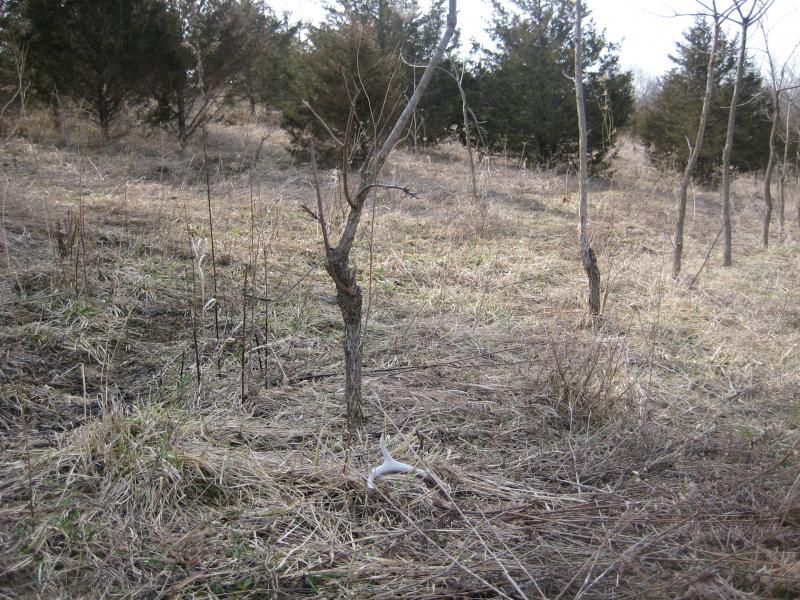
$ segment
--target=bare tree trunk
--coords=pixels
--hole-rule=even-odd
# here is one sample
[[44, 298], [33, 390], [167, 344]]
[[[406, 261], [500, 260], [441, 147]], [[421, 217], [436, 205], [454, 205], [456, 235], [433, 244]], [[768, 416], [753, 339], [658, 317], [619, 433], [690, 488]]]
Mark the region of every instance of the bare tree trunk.
[[734, 139], [736, 112], [741, 90], [744, 66], [749, 18], [743, 17], [741, 23], [741, 33], [740, 46], [737, 61], [735, 85], [729, 111], [729, 115], [722, 161], [722, 192], [723, 246], [723, 266], [732, 266], [732, 252], [731, 248], [732, 238], [730, 215], [730, 188], [731, 180], [730, 163]]
[[797, 204], [797, 226], [800, 227], [800, 195], [797, 194], [797, 188], [800, 188], [800, 147], [797, 150], [797, 157], [794, 162], [794, 172], [795, 194], [797, 196], [795, 201]]
[[188, 143], [188, 138], [186, 118], [186, 109], [184, 93], [182, 87], [176, 91], [177, 105], [177, 118], [179, 139], [182, 153]]
[[772, 125], [769, 140], [769, 156], [763, 184], [763, 191], [765, 206], [765, 213], [762, 226], [762, 244], [766, 249], [769, 245], [769, 230], [773, 209], [773, 205], [771, 193], [771, 182], [776, 160], [775, 145], [780, 115], [779, 98], [779, 94], [777, 89], [773, 89], [772, 93], [773, 111]]
[[462, 101], [462, 113], [465, 137], [465, 141], [469, 157], [472, 188], [472, 194], [474, 199], [478, 199], [478, 193], [476, 179], [475, 165], [470, 136], [470, 128], [469, 124], [467, 100], [462, 85], [462, 81], [464, 70], [462, 69], [460, 76], [456, 78], [457, 83]]
[[787, 98], [787, 103], [786, 126], [784, 144], [784, 151], [779, 184], [780, 184], [780, 194], [778, 211], [779, 215], [779, 223], [782, 237], [783, 237], [785, 225], [785, 190], [789, 160], [790, 136], [790, 127], [792, 104], [791, 98]]
[[101, 86], [98, 90], [96, 105], [97, 109], [98, 119], [101, 131], [101, 142], [106, 145], [110, 140], [110, 123], [111, 117], [108, 105], [108, 100], [104, 89]]
[[[361, 427], [363, 420], [362, 395], [362, 364], [363, 360], [361, 319], [362, 315], [363, 299], [362, 292], [355, 279], [355, 274], [351, 274], [349, 278], [350, 284], [349, 290], [342, 287], [337, 288], [337, 301], [341, 311], [344, 325], [345, 389], [346, 411], [347, 423], [352, 432]], [[341, 271], [342, 264], [340, 260], [338, 264], [331, 264], [332, 272]]]
[[720, 18], [715, 9], [713, 16], [714, 22], [713, 35], [707, 69], [707, 78], [700, 120], [694, 145], [691, 150], [689, 158], [681, 180], [678, 199], [675, 232], [674, 236], [673, 277], [677, 278], [681, 271], [685, 219], [688, 188], [691, 180], [691, 176], [701, 152], [710, 112], [713, 89], [714, 71], [716, 60], [716, 53], [720, 30]]
[[446, 27], [433, 55], [411, 97], [385, 141], [378, 148], [379, 140], [373, 140], [373, 146], [360, 171], [352, 195], [347, 180], [349, 158], [348, 153], [353, 115], [352, 109], [345, 137], [342, 166], [342, 183], [349, 210], [344, 229], [336, 246], [332, 246], [327, 229], [319, 186], [317, 181], [313, 145], [311, 151], [312, 164], [315, 174], [318, 213], [316, 216], [321, 226], [327, 261], [326, 269], [337, 289], [337, 301], [342, 314], [345, 332], [344, 344], [345, 364], [345, 399], [349, 432], [352, 436], [363, 426], [362, 389], [362, 327], [361, 323], [363, 296], [357, 281], [355, 270], [350, 267], [349, 258], [363, 210], [370, 191], [376, 187], [383, 187], [378, 178], [390, 152], [399, 141], [414, 113], [421, 97], [443, 55], [456, 27], [456, 0], [450, 0]]
[[579, 132], [579, 240], [582, 263], [587, 275], [589, 286], [589, 308], [591, 316], [598, 316], [600, 312], [600, 275], [595, 254], [589, 244], [588, 237], [587, 193], [588, 189], [588, 136], [583, 85], [582, 80], [583, 76], [582, 19], [583, 6], [582, 0], [576, 0], [575, 33], [575, 82]]

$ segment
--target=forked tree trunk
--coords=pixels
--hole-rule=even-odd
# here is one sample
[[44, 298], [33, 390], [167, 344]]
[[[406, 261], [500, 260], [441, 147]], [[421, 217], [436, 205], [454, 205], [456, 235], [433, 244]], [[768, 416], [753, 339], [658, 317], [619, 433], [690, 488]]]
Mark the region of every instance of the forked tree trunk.
[[[410, 99], [383, 143], [376, 139], [359, 174], [352, 195], [347, 182], [349, 136], [351, 132], [349, 123], [343, 154], [343, 186], [349, 209], [344, 229], [336, 246], [331, 244], [325, 222], [323, 206], [314, 164], [318, 214], [317, 218], [321, 225], [327, 261], [326, 268], [337, 289], [337, 301], [341, 311], [344, 325], [345, 392], [348, 432], [353, 435], [363, 426], [362, 387], [362, 314], [363, 296], [356, 278], [355, 270], [350, 267], [349, 258], [364, 207], [370, 192], [375, 187], [381, 187], [378, 178], [388, 156], [401, 137], [409, 123], [422, 95], [443, 55], [456, 27], [456, 0], [449, 0], [449, 7], [445, 29], [433, 55]], [[311, 154], [313, 162], [314, 151], [312, 144]]]
[[707, 78], [700, 120], [694, 145], [691, 149], [689, 158], [681, 180], [678, 198], [674, 242], [673, 265], [673, 277], [677, 278], [681, 271], [685, 219], [688, 189], [693, 171], [695, 167], [701, 151], [709, 118], [713, 91], [714, 70], [716, 61], [716, 51], [718, 43], [720, 30], [720, 17], [716, 12], [713, 16], [714, 20], [714, 27], [712, 41], [707, 69]]
[[765, 206], [765, 213], [762, 226], [762, 244], [766, 249], [769, 245], [769, 233], [770, 225], [773, 209], [773, 203], [771, 193], [771, 182], [776, 160], [775, 151], [775, 145], [779, 121], [779, 95], [777, 89], [773, 89], [772, 93], [773, 113], [772, 125], [769, 140], [769, 156], [763, 184], [763, 191]]
[[723, 266], [730, 266], [732, 262], [732, 236], [730, 216], [730, 190], [731, 178], [730, 165], [735, 129], [736, 111], [740, 95], [743, 75], [747, 36], [749, 22], [748, 18], [742, 18], [741, 25], [741, 37], [736, 70], [736, 76], [732, 98], [729, 110], [729, 115], [722, 161], [722, 213], [723, 227]]
[[582, 36], [582, 0], [576, 0], [575, 35], [575, 82], [579, 132], [579, 240], [582, 263], [588, 279], [589, 289], [589, 308], [591, 316], [598, 316], [600, 312], [600, 275], [595, 254], [590, 246], [588, 239], [588, 207], [587, 203], [588, 183], [588, 136], [583, 84], [582, 80], [583, 74], [582, 63], [583, 59]]

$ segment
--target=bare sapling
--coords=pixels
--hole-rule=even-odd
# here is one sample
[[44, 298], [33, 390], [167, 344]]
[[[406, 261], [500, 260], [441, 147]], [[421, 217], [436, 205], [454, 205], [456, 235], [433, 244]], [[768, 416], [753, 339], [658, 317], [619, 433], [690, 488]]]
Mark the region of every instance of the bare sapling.
[[[766, 249], [769, 245], [769, 233], [773, 210], [773, 201], [771, 193], [772, 176], [778, 161], [777, 153], [778, 133], [781, 115], [781, 96], [786, 96], [788, 105], [787, 112], [787, 131], [788, 133], [789, 116], [791, 104], [787, 93], [793, 86], [785, 86], [788, 60], [784, 64], [778, 73], [773, 55], [770, 50], [768, 34], [763, 22], [760, 22], [761, 30], [763, 35], [770, 79], [770, 96], [772, 108], [772, 121], [769, 139], [769, 154], [763, 184], [763, 194], [765, 206], [765, 212], [762, 227], [762, 244]], [[788, 153], [787, 142], [784, 148], [784, 160], [781, 172], [781, 178], [779, 212], [779, 219], [782, 234], [784, 223], [784, 207], [783, 184], [785, 177], [785, 166]]]
[[689, 157], [680, 182], [677, 205], [673, 253], [673, 277], [677, 278], [681, 271], [685, 220], [688, 188], [691, 181], [691, 177], [701, 152], [709, 118], [714, 85], [714, 72], [716, 64], [717, 52], [721, 27], [721, 22], [726, 17], [717, 10], [716, 1], [712, 0], [711, 7], [711, 17], [713, 21], [713, 32], [707, 67], [707, 75], [702, 108], [694, 144], [691, 148]]
[[[478, 199], [479, 195], [477, 185], [476, 172], [474, 154], [471, 137], [471, 129], [469, 116], [472, 112], [468, 104], [465, 92], [463, 86], [463, 79], [466, 72], [466, 65], [463, 63], [460, 71], [452, 65], [449, 70], [442, 67], [436, 67], [442, 72], [446, 74], [453, 79], [458, 88], [462, 102], [462, 117], [466, 147], [469, 161], [471, 180], [472, 199]], [[421, 65], [405, 62], [415, 70]], [[416, 153], [416, 135], [414, 141]]]
[[220, 338], [219, 325], [219, 306], [217, 284], [217, 271], [213, 222], [212, 199], [209, 164], [207, 150], [207, 132], [205, 127], [203, 127], [203, 157], [206, 191], [209, 231], [212, 273], [213, 301], [215, 335], [218, 342]]
[[246, 373], [248, 345], [247, 342], [248, 337], [247, 322], [247, 315], [248, 277], [249, 263], [243, 270], [244, 281], [242, 295], [242, 324], [241, 347], [241, 404], [244, 405], [246, 393], [246, 386], [247, 382]]
[[789, 166], [789, 154], [791, 143], [790, 134], [791, 136], [791, 117], [794, 98], [788, 95], [786, 105], [786, 116], [784, 140], [784, 150], [779, 183], [779, 222], [782, 238], [784, 234], [785, 224], [785, 191]]
[[370, 193], [375, 188], [387, 188], [408, 191], [400, 186], [392, 186], [381, 183], [379, 177], [387, 158], [406, 130], [422, 95], [443, 55], [456, 27], [456, 0], [449, 0], [449, 5], [446, 27], [439, 42], [412, 95], [386, 138], [381, 143], [378, 139], [374, 139], [365, 161], [356, 176], [352, 190], [348, 182], [349, 152], [354, 122], [354, 106], [351, 106], [342, 153], [342, 180], [343, 194], [347, 203], [347, 214], [344, 228], [336, 245], [332, 244], [324, 215], [324, 210], [317, 177], [314, 144], [310, 143], [310, 156], [314, 173], [317, 208], [316, 217], [321, 226], [326, 260], [325, 268], [336, 286], [338, 305], [342, 315], [344, 327], [345, 391], [346, 414], [348, 430], [351, 436], [359, 431], [363, 423], [362, 390], [362, 319], [363, 294], [358, 284], [355, 270], [350, 265], [350, 255], [363, 211]]
[[746, 53], [748, 31], [751, 24], [758, 22], [772, 3], [768, 0], [751, 0], [749, 10], [745, 10], [746, 0], [734, 0], [734, 6], [739, 16], [738, 21], [740, 28], [739, 50], [737, 58], [734, 88], [729, 111], [725, 142], [722, 159], [722, 210], [723, 232], [723, 266], [727, 267], [732, 265], [732, 229], [730, 215], [731, 211], [730, 202], [731, 172], [730, 166], [736, 123], [736, 112], [741, 92]]
[[471, 138], [469, 115], [469, 109], [465, 92], [463, 88], [463, 79], [466, 69], [464, 65], [459, 73], [455, 73], [451, 71], [447, 71], [455, 81], [458, 87], [462, 102], [462, 113], [465, 141], [469, 160], [472, 192], [473, 199], [478, 199], [479, 195], [477, 187], [475, 164]]
[[579, 237], [581, 259], [588, 278], [589, 288], [589, 308], [591, 316], [596, 317], [600, 315], [601, 306], [600, 301], [600, 274], [596, 257], [588, 239], [588, 207], [587, 198], [589, 181], [588, 170], [588, 135], [583, 84], [583, 65], [582, 18], [583, 6], [581, 0], [576, 0], [575, 27], [575, 85], [579, 132]]
[[[770, 91], [772, 107], [772, 122], [769, 139], [769, 155], [763, 183], [763, 196], [765, 205], [765, 209], [762, 226], [762, 243], [764, 248], [769, 247], [769, 236], [770, 226], [773, 210], [773, 204], [771, 192], [772, 177], [776, 161], [776, 146], [778, 131], [778, 125], [780, 117], [780, 98], [778, 89], [774, 85]], [[774, 82], [774, 72], [773, 74], [773, 84]]]
[[201, 388], [202, 380], [200, 350], [198, 340], [198, 329], [196, 303], [198, 270], [200, 274], [201, 284], [201, 294], [203, 294], [202, 263], [205, 257], [203, 238], [194, 239], [188, 224], [188, 219], [186, 216], [186, 208], [184, 203], [184, 215], [187, 220], [187, 233], [189, 240], [191, 250], [190, 257], [192, 266], [191, 277], [190, 300], [189, 304], [191, 319], [193, 348], [195, 356], [197, 387], [198, 395]]
[[[210, 169], [208, 157], [208, 133], [206, 120], [201, 120], [199, 124], [201, 128], [203, 152], [203, 162], [206, 190], [212, 272], [213, 301], [215, 336], [218, 343], [220, 339], [219, 316], [219, 299], [217, 285], [217, 273], [216, 252], [213, 222], [212, 197], [210, 175]], [[199, 88], [203, 106], [208, 107], [209, 95], [205, 83], [205, 71], [202, 53], [197, 46], [185, 41], [186, 45], [196, 57], [197, 63], [196, 68]], [[190, 17], [195, 23], [199, 22], [199, 17], [196, 5], [192, 5]], [[184, 150], [187, 143], [188, 137], [181, 132], [181, 149]], [[218, 356], [218, 365], [220, 360]]]

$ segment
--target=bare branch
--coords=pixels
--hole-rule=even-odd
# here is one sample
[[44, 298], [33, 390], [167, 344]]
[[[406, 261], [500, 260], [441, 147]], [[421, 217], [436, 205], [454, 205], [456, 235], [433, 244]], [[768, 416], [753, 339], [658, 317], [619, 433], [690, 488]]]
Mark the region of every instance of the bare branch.
[[342, 185], [345, 198], [351, 209], [355, 207], [350, 191], [348, 182], [349, 164], [351, 159], [349, 146], [351, 142], [352, 129], [355, 116], [357, 95], [351, 98], [350, 107], [346, 128], [344, 146], [342, 154]]
[[326, 256], [331, 250], [328, 233], [327, 226], [324, 219], [324, 211], [318, 177], [314, 143], [313, 138], [309, 138], [309, 149], [310, 159], [314, 177], [314, 185], [316, 194], [318, 213], [317, 219], [321, 226], [325, 251], [326, 251]]
[[303, 211], [310, 215], [313, 220], [317, 222], [321, 222], [317, 214], [306, 205], [301, 203], [300, 207]]
[[456, 24], [456, 0], [449, 0], [449, 8], [446, 29], [441, 39], [412, 96], [377, 155], [377, 170], [381, 168], [393, 147], [395, 146], [418, 104], [422, 94], [432, 77], [434, 69], [440, 60], [455, 30]]
[[308, 102], [304, 100], [302, 104], [312, 113], [323, 126], [327, 131], [334, 142], [340, 147], [344, 147], [343, 141], [339, 140], [324, 120], [311, 106]]
[[363, 190], [366, 191], [373, 188], [377, 188], [397, 190], [404, 192], [405, 194], [414, 198], [419, 198], [420, 193], [411, 191], [408, 187], [403, 186], [399, 185], [378, 183], [373, 183], [366, 186]]

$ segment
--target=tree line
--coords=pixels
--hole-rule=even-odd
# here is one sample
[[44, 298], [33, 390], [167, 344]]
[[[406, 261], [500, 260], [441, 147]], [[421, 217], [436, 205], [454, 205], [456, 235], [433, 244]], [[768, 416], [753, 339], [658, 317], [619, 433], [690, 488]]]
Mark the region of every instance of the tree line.
[[[326, 18], [319, 24], [292, 24], [262, 0], [5, 0], [1, 6], [0, 80], [7, 96], [19, 84], [16, 64], [23, 58], [30, 96], [57, 109], [70, 102], [98, 124], [103, 140], [110, 140], [115, 119], [127, 112], [144, 122], [171, 127], [183, 145], [229, 101], [244, 100], [255, 114], [261, 107], [277, 111], [294, 147], [302, 152], [305, 135], [314, 134], [322, 154], [335, 154], [336, 139], [346, 128], [351, 103], [355, 104], [355, 127], [379, 129], [391, 121], [416, 84], [443, 28], [446, 5], [437, 0], [424, 10], [416, 0], [339, 0], [328, 5]], [[503, 152], [542, 166], [576, 159], [577, 119], [569, 74], [574, 71], [573, 3], [565, 0], [494, 0], [489, 29], [494, 45], [491, 49], [474, 47], [465, 57], [457, 31], [408, 126], [408, 143], [425, 146], [454, 135], [487, 153]], [[588, 140], [591, 161], [600, 163], [628, 124], [649, 146], [651, 158], [660, 165], [679, 169], [688, 157], [695, 117], [701, 109], [712, 26], [699, 16], [671, 57], [676, 66], [659, 80], [654, 94], [634, 111], [633, 75], [620, 67], [618, 49], [592, 21], [590, 12], [582, 27]], [[743, 80], [733, 165], [741, 171], [765, 168], [769, 152], [770, 97], [758, 69], [748, 60]], [[693, 174], [702, 182], [716, 183], [735, 71], [737, 41], [721, 37], [713, 78], [715, 93], [706, 140]]]

